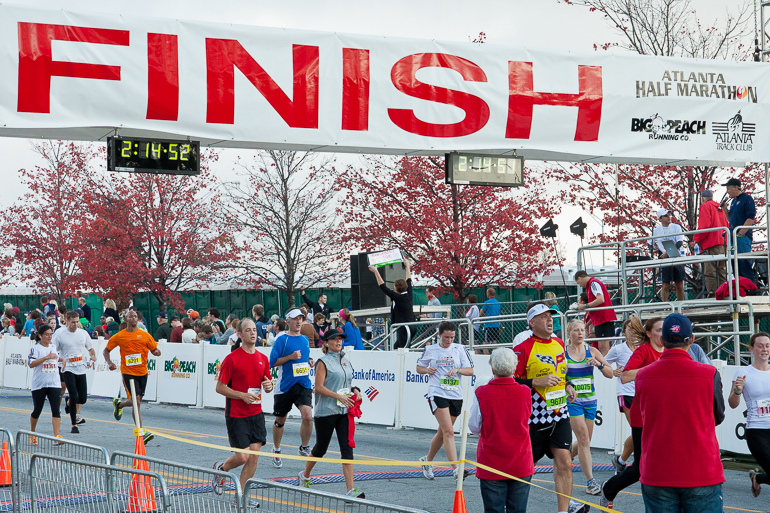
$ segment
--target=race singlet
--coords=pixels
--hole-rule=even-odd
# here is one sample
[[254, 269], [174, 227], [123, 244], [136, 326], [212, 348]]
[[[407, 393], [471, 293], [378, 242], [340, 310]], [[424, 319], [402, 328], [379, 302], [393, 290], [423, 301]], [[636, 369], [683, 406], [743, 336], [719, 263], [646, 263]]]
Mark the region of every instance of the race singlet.
[[248, 394], [253, 395], [257, 397], [257, 400], [251, 403], [252, 404], [261, 404], [262, 390], [261, 388], [249, 388], [247, 392]]
[[133, 354], [131, 355], [126, 355], [125, 358], [125, 363], [127, 367], [134, 366], [142, 364], [142, 359], [141, 354]]
[[564, 407], [567, 403], [566, 393], [565, 389], [560, 389], [545, 393], [546, 405], [547, 410], [556, 410]]
[[308, 362], [304, 362], [302, 363], [296, 363], [292, 364], [293, 372], [293, 377], [299, 377], [308, 376], [310, 367]]

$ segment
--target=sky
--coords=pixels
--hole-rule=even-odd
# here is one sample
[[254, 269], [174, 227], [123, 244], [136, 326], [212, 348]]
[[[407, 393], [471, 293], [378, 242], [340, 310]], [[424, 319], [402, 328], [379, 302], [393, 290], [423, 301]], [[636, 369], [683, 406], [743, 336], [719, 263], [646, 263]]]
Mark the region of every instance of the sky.
[[[593, 51], [593, 44], [620, 40], [602, 16], [585, 8], [567, 5], [556, 0], [390, 0], [219, 0], [215, 2], [196, 0], [136, 0], [118, 2], [110, 0], [70, 0], [66, 2], [46, 0], [3, 1], [7, 5], [18, 4], [31, 7], [84, 12], [104, 12], [180, 19], [203, 20], [211, 22], [337, 32], [467, 42], [484, 32], [488, 43], [506, 45], [558, 49], [569, 51]], [[18, 182], [18, 168], [32, 168], [40, 163], [39, 157], [32, 151], [32, 140], [0, 137], [0, 175], [4, 179], [0, 193], [0, 208], [11, 205], [27, 191]], [[566, 251], [567, 263], [574, 263], [579, 244], [576, 237], [569, 234], [567, 227], [580, 215], [589, 225], [588, 234], [600, 233], [600, 225], [590, 217], [574, 207], [564, 207], [561, 215], [553, 220], [562, 228], [561, 242]], [[216, 172], [222, 181], [234, 180], [234, 163], [238, 156], [249, 156], [250, 152], [241, 150], [222, 150]], [[693, 0], [704, 22], [710, 22], [725, 13], [724, 0]], [[337, 166], [362, 164], [359, 156], [337, 155]]]

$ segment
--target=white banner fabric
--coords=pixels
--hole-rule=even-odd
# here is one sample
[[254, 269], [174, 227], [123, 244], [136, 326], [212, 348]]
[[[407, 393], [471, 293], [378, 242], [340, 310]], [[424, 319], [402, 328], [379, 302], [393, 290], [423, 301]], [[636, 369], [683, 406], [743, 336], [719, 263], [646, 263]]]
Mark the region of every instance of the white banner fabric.
[[511, 155], [514, 150], [526, 159], [692, 165], [731, 165], [770, 161], [770, 128], [764, 121], [770, 112], [770, 67], [763, 63], [643, 56], [628, 52], [579, 52], [294, 30], [111, 14], [36, 9], [20, 5], [1, 5], [0, 14], [0, 135], [100, 141], [113, 126], [121, 136], [191, 137], [209, 146], [289, 149], [346, 152], [439, 155], [452, 150]]
[[12, 337], [6, 340], [3, 355], [4, 364], [3, 383], [4, 387], [20, 389], [29, 389], [31, 372], [27, 364], [27, 359], [31, 348], [34, 343], [27, 337], [21, 338]]
[[[224, 359], [230, 352], [230, 345], [212, 345], [207, 343], [201, 346], [204, 353], [204, 364], [205, 372], [203, 378], [203, 407], [224, 408], [226, 404], [225, 397], [216, 392], [216, 385], [219, 375], [220, 368]], [[263, 394], [263, 403], [265, 399], [269, 394]]]
[[[200, 371], [200, 344], [163, 343], [158, 345], [162, 355], [157, 360], [159, 376], [158, 380], [157, 401], [188, 405], [195, 405], [197, 397], [198, 375]], [[148, 375], [148, 389], [152, 380], [153, 374]]]
[[121, 393], [123, 386], [120, 368], [120, 348], [115, 348], [110, 353], [110, 360], [118, 366], [114, 371], [110, 371], [104, 358], [103, 353], [108, 341], [101, 339], [98, 344], [95, 344], [95, 349], [98, 345], [97, 354], [97, 361], [95, 366], [94, 377], [89, 388], [89, 395], [112, 398], [118, 397], [120, 393], [122, 397], [126, 396], [125, 392]]

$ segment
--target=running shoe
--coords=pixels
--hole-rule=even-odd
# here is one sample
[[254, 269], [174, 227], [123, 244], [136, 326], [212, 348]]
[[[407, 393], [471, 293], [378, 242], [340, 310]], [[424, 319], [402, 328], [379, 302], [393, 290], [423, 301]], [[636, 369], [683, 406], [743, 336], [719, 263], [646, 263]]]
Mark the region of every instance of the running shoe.
[[56, 440], [54, 443], [54, 445], [59, 446], [64, 445], [64, 438], [60, 435], [56, 435], [57, 442]]
[[310, 446], [304, 446], [300, 445], [299, 448], [299, 454], [302, 456], [309, 457], [311, 451]]
[[586, 513], [590, 510], [590, 506], [576, 501], [570, 500], [568, 511], [568, 513]]
[[751, 484], [751, 489], [752, 493], [755, 498], [759, 496], [761, 492], [761, 484], [756, 482], [756, 477], [758, 473], [755, 469], [749, 472]]
[[76, 414], [76, 424], [79, 425], [86, 423], [86, 421], [80, 414]]
[[[224, 491], [224, 486], [225, 478], [219, 475], [215, 475], [212, 480], [212, 491], [218, 495], [222, 495]], [[223, 464], [216, 461], [212, 469], [217, 470], [223, 470]]]
[[249, 501], [249, 508], [260, 508], [261, 506], [259, 502], [253, 499]]
[[594, 477], [587, 482], [586, 493], [590, 495], [597, 496], [601, 494], [601, 488], [598, 482]]
[[31, 445], [36, 446], [38, 445], [38, 441], [36, 437], [31, 435], [29, 438], [29, 442]]
[[70, 411], [69, 406], [69, 396], [65, 396], [64, 399], [64, 409], [66, 414], [69, 414]]
[[[274, 468], [278, 469], [282, 468], [283, 462], [282, 464], [282, 460], [283, 459], [278, 456], [277, 456], [272, 459], [272, 461]], [[273, 452], [280, 455], [281, 451], [281, 449], [277, 449], [273, 446]]]
[[299, 487], [310, 488], [311, 483], [310, 479], [305, 477], [304, 474], [304, 470], [303, 470], [298, 473], [298, 474]]
[[119, 407], [120, 402], [120, 398], [117, 398], [113, 399], [113, 417], [114, 417], [116, 421], [120, 421], [122, 417], [123, 411], [123, 409]]
[[615, 454], [612, 458], [611, 462], [615, 469], [615, 475], [617, 475], [623, 471], [627, 465], [620, 463], [620, 456]]
[[72, 424], [71, 433], [76, 434], [80, 433], [79, 432], [79, 430], [77, 426]]
[[145, 430], [145, 433], [143, 439], [145, 445], [154, 439], [154, 434], [150, 432]]
[[[464, 467], [463, 474], [463, 482], [470, 474], [470, 473], [469, 469], [465, 468]], [[457, 472], [459, 467], [455, 467], [453, 471], [453, 479], [456, 479], [457, 477]]]
[[365, 499], [365, 495], [363, 491], [360, 490], [360, 488], [356, 487], [346, 492], [346, 496], [355, 498], [364, 499]]
[[601, 485], [601, 494], [600, 505], [608, 509], [613, 509], [613, 501], [610, 500], [605, 497], [604, 488], [606, 481], [604, 481]]
[[[420, 468], [422, 468], [423, 474], [426, 479], [433, 480], [434, 478], [433, 465], [424, 465]], [[421, 458], [418, 460], [422, 462], [427, 462], [427, 456], [425, 456]]]

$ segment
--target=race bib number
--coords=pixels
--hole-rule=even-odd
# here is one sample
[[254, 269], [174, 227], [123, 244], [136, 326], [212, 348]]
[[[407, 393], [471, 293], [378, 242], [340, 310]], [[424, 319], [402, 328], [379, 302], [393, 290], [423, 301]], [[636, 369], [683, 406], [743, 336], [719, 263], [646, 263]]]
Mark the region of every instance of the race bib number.
[[52, 373], [56, 373], [58, 372], [58, 368], [57, 361], [55, 360], [48, 360], [43, 362], [41, 366], [42, 368], [42, 372], [47, 374]]
[[546, 402], [546, 406], [547, 410], [556, 410], [564, 407], [567, 403], [566, 393], [565, 389], [555, 390], [556, 391], [547, 392], [545, 396]]
[[247, 392], [249, 393], [247, 394], [253, 395], [257, 397], [257, 400], [251, 403], [252, 404], [261, 404], [262, 390], [261, 388], [249, 388]]
[[[339, 390], [336, 392], [340, 395], [344, 395], [348, 397], [353, 397], [353, 393], [350, 389], [344, 388]], [[338, 407], [346, 407], [345, 405], [338, 400], [336, 402]]]
[[583, 393], [590, 393], [592, 389], [592, 379], [588, 378], [580, 378], [571, 380], [573, 387], [578, 394]]
[[303, 363], [298, 363], [292, 364], [293, 372], [293, 377], [301, 377], [308, 376], [310, 368], [309, 363], [305, 362]]
[[142, 359], [141, 354], [133, 354], [131, 355], [126, 355], [125, 358], [125, 364], [127, 367], [134, 366], [142, 364]]
[[770, 416], [770, 399], [757, 400], [757, 411], [759, 417], [766, 417]]
[[440, 379], [440, 386], [443, 390], [454, 391], [459, 389], [460, 380], [454, 377], [445, 377]]
[[84, 359], [82, 355], [78, 355], [80, 356], [75, 356], [68, 358], [68, 365], [73, 366], [80, 366], [84, 365]]

